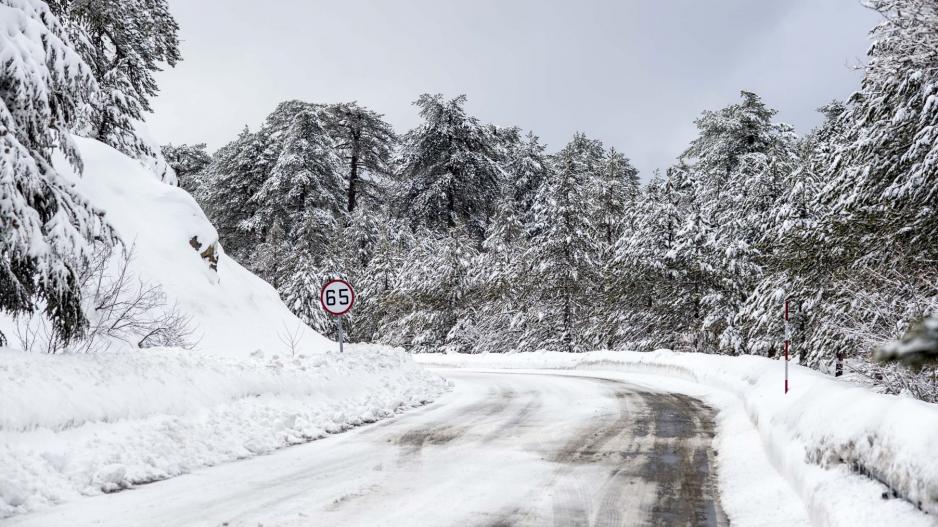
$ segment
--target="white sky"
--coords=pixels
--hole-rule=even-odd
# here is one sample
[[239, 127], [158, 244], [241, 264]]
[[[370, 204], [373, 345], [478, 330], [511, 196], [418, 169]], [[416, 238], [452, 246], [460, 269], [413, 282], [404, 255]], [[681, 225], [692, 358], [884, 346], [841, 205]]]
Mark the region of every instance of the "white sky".
[[519, 0], [444, 1], [440, 0], [168, 0], [181, 28], [183, 63], [158, 75], [161, 91], [148, 122], [153, 135], [163, 143], [207, 142], [212, 151], [233, 139], [245, 123], [255, 130], [280, 100], [293, 98], [316, 102], [357, 101], [381, 113], [402, 133], [418, 122], [413, 102], [420, 93], [468, 94], [467, 110], [485, 121], [531, 129], [556, 151], [578, 130], [624, 152], [647, 179], [655, 168], [666, 168], [694, 136], [693, 121], [703, 109], [715, 109], [736, 100], [740, 89], [754, 91], [779, 112], [778, 118], [805, 132], [820, 121], [815, 108], [835, 98], [844, 99], [857, 88], [861, 74], [853, 68], [862, 62], [869, 43], [867, 33], [879, 17], [853, 0], [638, 0], [623, 1]]

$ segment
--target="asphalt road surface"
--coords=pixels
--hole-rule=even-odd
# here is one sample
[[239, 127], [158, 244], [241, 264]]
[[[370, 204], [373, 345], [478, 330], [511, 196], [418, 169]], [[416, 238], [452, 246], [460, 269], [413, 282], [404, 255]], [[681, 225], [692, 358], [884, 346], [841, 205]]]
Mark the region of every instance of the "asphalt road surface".
[[446, 370], [443, 374], [455, 383], [455, 389], [435, 403], [391, 419], [269, 455], [210, 468], [114, 494], [85, 498], [39, 513], [12, 519], [9, 525], [198, 526], [432, 526], [593, 525], [713, 526], [729, 524], [720, 506], [716, 482], [713, 411], [693, 397], [651, 391], [620, 382], [586, 377], [504, 372], [495, 373]]

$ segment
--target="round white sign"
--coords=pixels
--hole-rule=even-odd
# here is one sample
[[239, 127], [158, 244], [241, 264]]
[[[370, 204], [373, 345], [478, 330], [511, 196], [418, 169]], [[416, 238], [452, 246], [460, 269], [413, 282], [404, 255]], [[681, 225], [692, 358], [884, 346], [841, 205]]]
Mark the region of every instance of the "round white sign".
[[320, 294], [320, 299], [323, 309], [332, 315], [339, 316], [343, 315], [349, 311], [355, 302], [355, 293], [352, 287], [348, 282], [338, 279], [333, 279], [326, 283], [322, 288]]

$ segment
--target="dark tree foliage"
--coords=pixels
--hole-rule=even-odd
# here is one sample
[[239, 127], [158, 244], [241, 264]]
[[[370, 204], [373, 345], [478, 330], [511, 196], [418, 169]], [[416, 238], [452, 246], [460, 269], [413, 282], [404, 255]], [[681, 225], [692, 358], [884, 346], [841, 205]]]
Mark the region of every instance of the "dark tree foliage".
[[392, 151], [396, 143], [396, 137], [390, 125], [382, 119], [381, 115], [353, 102], [330, 105], [325, 108], [323, 119], [324, 126], [336, 143], [335, 148], [341, 155], [347, 168], [345, 172], [347, 192], [346, 208], [347, 212], [353, 212], [361, 199], [361, 194], [377, 199], [378, 187], [382, 181], [390, 176]]
[[413, 226], [425, 226], [439, 230], [451, 229], [463, 223], [475, 237], [483, 236], [495, 207], [499, 193], [502, 170], [498, 161], [497, 144], [491, 129], [466, 113], [463, 107], [466, 101], [465, 95], [447, 101], [442, 95], [423, 94], [415, 103], [424, 122], [404, 136], [400, 160], [398, 202], [398, 210], [409, 219]]

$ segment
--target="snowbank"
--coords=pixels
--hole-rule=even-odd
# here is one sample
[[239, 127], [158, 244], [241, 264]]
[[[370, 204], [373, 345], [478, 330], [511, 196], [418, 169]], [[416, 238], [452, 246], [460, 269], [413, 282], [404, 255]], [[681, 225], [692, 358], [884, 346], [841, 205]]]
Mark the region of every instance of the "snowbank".
[[108, 492], [185, 473], [199, 467], [262, 454], [289, 445], [308, 441], [364, 423], [371, 422], [432, 400], [449, 388], [446, 381], [416, 365], [404, 351], [375, 346], [351, 345], [344, 354], [329, 352], [294, 359], [277, 357], [240, 359], [156, 348], [145, 352], [52, 356], [0, 349], [0, 517], [25, 512], [83, 495]]
[[[813, 524], [826, 525], [934, 525], [938, 507], [938, 457], [931, 442], [938, 437], [938, 407], [920, 401], [879, 394], [792, 364], [790, 393], [783, 395], [783, 370], [781, 362], [751, 356], [733, 357], [680, 353], [662, 350], [650, 353], [603, 351], [579, 354], [537, 353], [463, 355], [417, 355], [418, 362], [450, 367], [598, 369], [661, 375], [693, 382], [712, 391], [732, 394], [758, 433], [773, 465], [789, 482], [806, 506]], [[717, 397], [708, 400], [723, 413], [729, 408]], [[891, 491], [908, 500], [885, 499]], [[721, 451], [721, 458], [735, 453]], [[930, 514], [918, 511], [913, 504]]]

